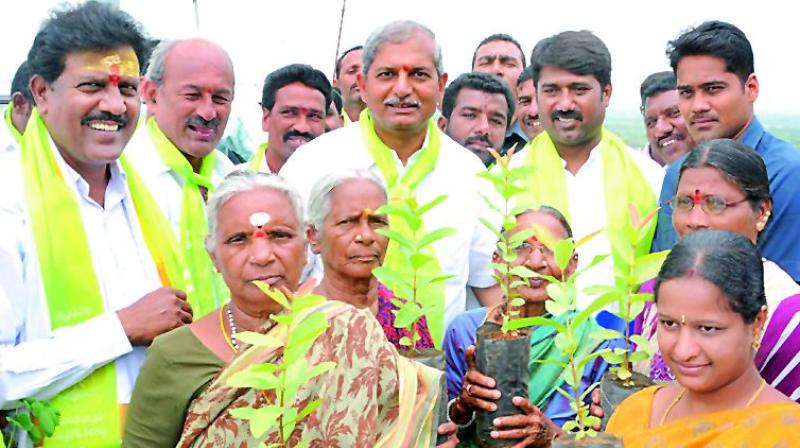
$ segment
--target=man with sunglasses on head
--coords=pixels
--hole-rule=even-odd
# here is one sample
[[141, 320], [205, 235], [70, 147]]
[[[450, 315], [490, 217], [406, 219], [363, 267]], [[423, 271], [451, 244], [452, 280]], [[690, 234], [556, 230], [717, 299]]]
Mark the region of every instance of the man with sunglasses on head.
[[[733, 24], [717, 21], [708, 21], [684, 33], [669, 43], [667, 52], [672, 68], [676, 75], [680, 109], [692, 138], [698, 143], [720, 138], [735, 139], [753, 148], [762, 158], [766, 165], [774, 204], [771, 216], [757, 243], [764, 257], [777, 263], [796, 281], [800, 281], [800, 245], [789, 243], [800, 238], [800, 183], [796, 180], [800, 170], [800, 151], [766, 131], [754, 114], [754, 106], [759, 90], [759, 83], [754, 71], [752, 48], [745, 34]], [[672, 224], [672, 208], [668, 201], [675, 195], [679, 170], [685, 156], [670, 164], [661, 190], [659, 219], [653, 250], [669, 249], [677, 239]]]

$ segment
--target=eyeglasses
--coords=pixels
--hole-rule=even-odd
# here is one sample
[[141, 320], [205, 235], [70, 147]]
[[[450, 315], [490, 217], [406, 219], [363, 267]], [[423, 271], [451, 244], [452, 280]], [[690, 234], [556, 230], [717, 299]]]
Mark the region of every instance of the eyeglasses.
[[729, 202], [723, 198], [713, 195], [700, 196], [697, 190], [693, 196], [686, 195], [676, 196], [668, 201], [673, 210], [683, 212], [688, 212], [692, 210], [695, 205], [699, 204], [705, 213], [719, 215], [728, 208], [742, 203], [748, 200], [748, 198], [744, 198], [740, 200]]
[[514, 250], [518, 260], [526, 260], [532, 254], [534, 250], [539, 250], [541, 255], [544, 257], [554, 257], [553, 252], [546, 246], [542, 244], [537, 244], [535, 245], [527, 242], [523, 242], [518, 246], [514, 248]]

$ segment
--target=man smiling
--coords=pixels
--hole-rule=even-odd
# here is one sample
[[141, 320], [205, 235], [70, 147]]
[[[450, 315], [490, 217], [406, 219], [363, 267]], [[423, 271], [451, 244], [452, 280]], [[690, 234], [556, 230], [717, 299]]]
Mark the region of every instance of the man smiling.
[[214, 309], [226, 301], [227, 292], [221, 279], [216, 275], [203, 243], [207, 230], [204, 201], [208, 194], [234, 166], [227, 157], [215, 149], [223, 134], [229, 117], [234, 96], [234, 75], [232, 63], [226, 52], [217, 45], [201, 38], [175, 41], [162, 41], [153, 51], [146, 76], [142, 83], [143, 96], [147, 99], [148, 112], [151, 116], [140, 127], [130, 144], [129, 155], [172, 226], [184, 250], [193, 287], [189, 297], [199, 317]]
[[[191, 321], [193, 315], [184, 291], [171, 288], [182, 284], [182, 270], [171, 263], [176, 253], [163, 237], [164, 216], [147, 212], [158, 207], [150, 195], [135, 186], [136, 173], [120, 155], [131, 137], [139, 111], [139, 59], [145, 50], [144, 35], [131, 17], [117, 9], [95, 2], [57, 11], [41, 26], [28, 55], [31, 70], [30, 87], [36, 105], [21, 140], [21, 151], [6, 152], [0, 160], [0, 228], [4, 229], [0, 242], [0, 302], [0, 309], [12, 311], [0, 320], [0, 409], [14, 408], [23, 398], [50, 399], [61, 414], [61, 423], [46, 446], [117, 447], [121, 442], [121, 421], [146, 350], [154, 337]], [[24, 434], [19, 446], [33, 446]]]
[[[532, 166], [535, 172], [530, 176], [524, 200], [531, 206], [550, 205], [568, 217], [577, 240], [603, 228], [606, 232], [578, 249], [581, 259], [592, 260], [597, 255], [610, 253], [613, 233], [624, 232], [629, 222], [629, 204], [635, 205], [642, 216], [655, 209], [663, 172], [660, 167], [644, 155], [630, 149], [617, 137], [602, 127], [612, 91], [611, 78], [611, 56], [604, 43], [589, 31], [566, 31], [544, 39], [533, 50], [531, 66], [539, 114], [545, 130], [527, 144], [525, 152], [514, 158], [514, 163]], [[587, 271], [580, 280], [587, 285], [611, 284], [615, 282], [614, 266], [622, 261], [609, 259]], [[641, 244], [641, 253], [649, 251], [650, 239]]]
[[678, 107], [678, 94], [675, 75], [670, 71], [652, 73], [641, 83], [640, 94], [642, 103], [641, 108], [645, 124], [648, 143], [646, 150], [652, 159], [662, 166], [668, 165], [693, 148], [696, 144], [689, 134], [687, 127]]

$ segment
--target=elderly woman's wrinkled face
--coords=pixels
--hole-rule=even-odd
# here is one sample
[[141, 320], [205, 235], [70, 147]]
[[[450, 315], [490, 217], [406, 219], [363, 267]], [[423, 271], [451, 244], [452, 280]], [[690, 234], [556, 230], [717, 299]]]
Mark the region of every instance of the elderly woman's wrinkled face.
[[375, 214], [375, 210], [385, 204], [386, 200], [380, 188], [372, 182], [364, 179], [352, 179], [338, 186], [331, 193], [330, 199], [331, 203], [330, 210], [323, 222], [321, 229], [311, 230], [308, 235], [314, 252], [321, 255], [326, 272], [334, 272], [347, 278], [362, 279], [371, 277], [373, 269], [381, 265], [389, 240], [375, 231], [388, 225], [388, 218], [384, 215]]
[[306, 243], [291, 202], [285, 193], [271, 189], [262, 188], [235, 194], [218, 211], [216, 243], [210, 254], [216, 268], [221, 272], [234, 300], [244, 300], [251, 303], [265, 300], [265, 296], [252, 282], [259, 279], [275, 288], [285, 287], [291, 290], [296, 289], [306, 258]]

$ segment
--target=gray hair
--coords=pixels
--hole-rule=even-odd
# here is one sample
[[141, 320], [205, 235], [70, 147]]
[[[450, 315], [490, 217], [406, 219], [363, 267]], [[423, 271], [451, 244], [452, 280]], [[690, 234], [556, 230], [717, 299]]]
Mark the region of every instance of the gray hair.
[[237, 170], [229, 174], [218, 186], [210, 197], [207, 204], [207, 219], [209, 231], [205, 241], [207, 250], [211, 251], [216, 244], [219, 213], [222, 207], [236, 194], [261, 189], [268, 189], [280, 192], [287, 196], [295, 214], [299, 225], [299, 235], [305, 240], [304, 227], [305, 229], [304, 212], [301, 198], [298, 192], [279, 175], [261, 173], [244, 170]]
[[321, 179], [312, 187], [310, 195], [308, 212], [309, 224], [318, 231], [322, 232], [322, 223], [330, 212], [331, 206], [331, 196], [334, 189], [339, 186], [349, 181], [354, 180], [361, 179], [369, 181], [376, 184], [386, 199], [388, 197], [386, 188], [382, 180], [376, 175], [370, 171], [366, 170], [346, 170], [336, 172], [329, 174]]
[[371, 33], [366, 42], [363, 49], [362, 58], [363, 66], [362, 70], [365, 78], [381, 45], [388, 42], [395, 44], [405, 42], [419, 33], [423, 33], [432, 39], [435, 48], [434, 55], [434, 62], [438, 76], [441, 77], [444, 72], [443, 68], [441, 47], [436, 40], [435, 35], [432, 30], [421, 24], [410, 20], [401, 20], [392, 22], [377, 29]]
[[[153, 49], [149, 59], [145, 77], [154, 83], [157, 87], [161, 87], [164, 79], [166, 59], [171, 51], [177, 44], [194, 40], [199, 40], [207, 42], [212, 45], [217, 47], [227, 56], [232, 68], [232, 60], [226, 51], [221, 47], [213, 42], [197, 38], [190, 39], [168, 40], [163, 40]], [[233, 75], [233, 71], [230, 73]]]
[[153, 82], [158, 88], [162, 85], [164, 77], [166, 58], [170, 51], [181, 40], [162, 40], [153, 50], [149, 58], [148, 67], [145, 77]]

